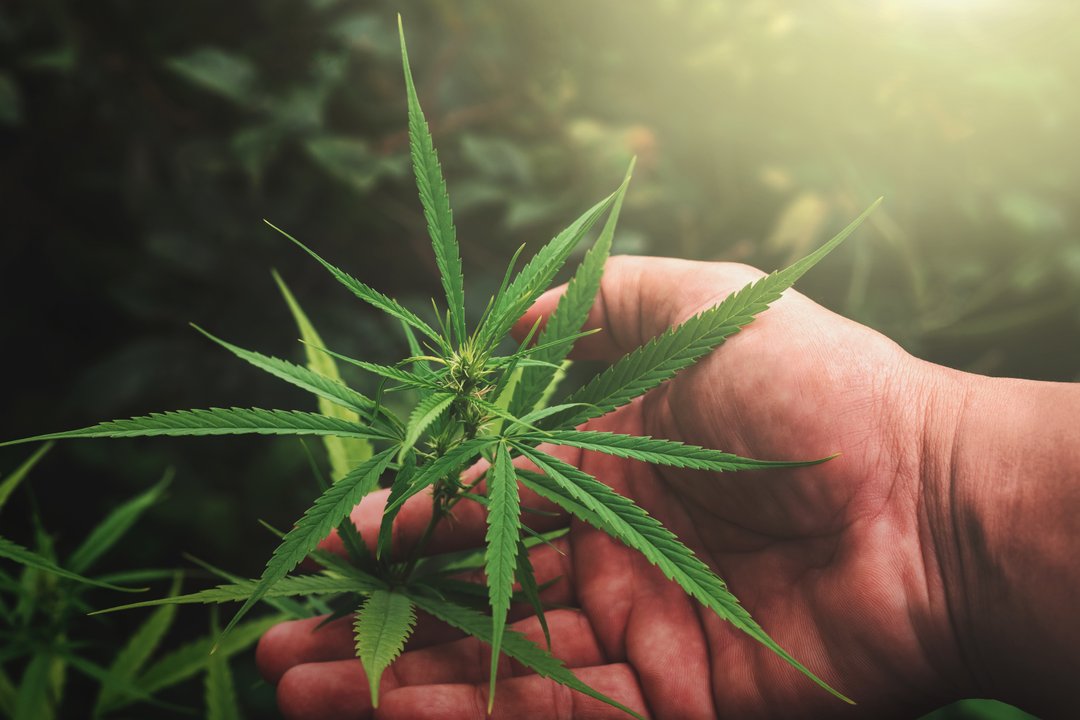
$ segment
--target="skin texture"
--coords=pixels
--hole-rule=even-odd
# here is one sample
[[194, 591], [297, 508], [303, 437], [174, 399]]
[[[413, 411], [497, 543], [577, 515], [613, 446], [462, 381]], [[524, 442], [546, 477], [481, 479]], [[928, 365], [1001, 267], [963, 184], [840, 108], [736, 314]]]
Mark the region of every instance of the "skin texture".
[[[670, 438], [761, 459], [811, 459], [841, 453], [829, 462], [811, 467], [720, 475], [663, 468], [570, 449], [551, 449], [649, 510], [719, 574], [768, 633], [819, 676], [857, 702], [853, 707], [836, 700], [764, 648], [688, 598], [636, 552], [579, 521], [526, 514], [524, 519], [537, 530], [569, 525], [571, 533], [557, 543], [565, 555], [543, 547], [532, 551], [539, 583], [558, 577], [543, 599], [566, 608], [549, 612], [554, 651], [590, 685], [653, 718], [911, 717], [956, 698], [997, 694], [999, 676], [973, 660], [987, 649], [974, 640], [1010, 608], [978, 591], [983, 563], [1006, 565], [1008, 552], [989, 542], [967, 543], [965, 531], [994, 515], [970, 480], [958, 480], [957, 465], [990, 471], [957, 449], [961, 432], [978, 437], [969, 412], [976, 396], [1003, 402], [991, 387], [972, 390], [971, 377], [917, 360], [882, 335], [828, 311], [793, 290], [703, 361], [638, 401], [586, 426], [595, 429]], [[382, 679], [380, 708], [372, 710], [362, 667], [354, 657], [348, 618], [313, 632], [318, 619], [280, 624], [262, 638], [257, 655], [263, 676], [277, 684], [279, 705], [286, 718], [485, 718], [488, 659], [486, 647], [421, 616], [415, 638]], [[605, 330], [578, 343], [577, 358], [612, 361], [762, 275], [748, 266], [651, 258], [612, 258], [587, 326]], [[504, 659], [493, 718], [621, 718], [620, 712], [534, 676]], [[484, 532], [483, 508], [467, 501], [455, 508], [455, 523], [441, 525], [430, 546], [441, 552], [480, 545]], [[404, 508], [395, 528], [395, 547], [406, 552], [430, 517], [430, 500], [418, 496]], [[367, 497], [352, 515], [363, 536], [374, 539], [386, 493]], [[544, 295], [518, 325], [520, 332], [554, 309], [561, 288]], [[515, 628], [543, 643], [537, 622], [522, 608], [514, 608]], [[1002, 638], [991, 649], [996, 653], [1031, 649]], [[526, 506], [553, 508], [523, 491]]]

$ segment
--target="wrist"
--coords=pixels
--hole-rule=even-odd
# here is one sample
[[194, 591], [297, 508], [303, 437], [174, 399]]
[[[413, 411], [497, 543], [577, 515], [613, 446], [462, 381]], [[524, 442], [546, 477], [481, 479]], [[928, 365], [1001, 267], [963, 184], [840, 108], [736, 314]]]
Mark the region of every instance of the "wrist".
[[928, 525], [941, 578], [951, 628], [976, 692], [1046, 715], [1065, 712], [1066, 682], [1077, 666], [1075, 647], [1080, 647], [1080, 626], [1073, 607], [1080, 590], [1080, 568], [1074, 551], [1080, 542], [1076, 532], [1080, 493], [1080, 386], [984, 377], [938, 368], [924, 426], [923, 494]]

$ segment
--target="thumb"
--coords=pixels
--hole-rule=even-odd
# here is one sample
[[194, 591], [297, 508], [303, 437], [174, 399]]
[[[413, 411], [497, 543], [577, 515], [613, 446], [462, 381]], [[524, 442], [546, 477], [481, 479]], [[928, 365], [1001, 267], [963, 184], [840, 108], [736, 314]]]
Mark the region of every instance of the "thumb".
[[[578, 340], [571, 355], [574, 359], [614, 361], [673, 326], [716, 304], [745, 285], [763, 276], [762, 272], [749, 266], [735, 263], [692, 261], [668, 258], [633, 256], [616, 256], [607, 261], [599, 290], [582, 330], [601, 329], [599, 333]], [[567, 288], [563, 285], [544, 293], [515, 325], [511, 333], [520, 341], [539, 319], [542, 325], [554, 310]]]

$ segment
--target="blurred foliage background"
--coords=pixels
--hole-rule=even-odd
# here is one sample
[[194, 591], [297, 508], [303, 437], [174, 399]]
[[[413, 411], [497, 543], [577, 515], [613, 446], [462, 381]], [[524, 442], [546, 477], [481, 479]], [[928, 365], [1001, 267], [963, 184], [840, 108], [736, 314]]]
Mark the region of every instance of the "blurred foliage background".
[[[533, 249], [618, 183], [630, 155], [640, 159], [615, 246], [622, 252], [740, 260], [772, 270], [828, 236], [880, 194], [887, 199], [869, 226], [801, 284], [803, 291], [838, 311], [879, 329], [922, 358], [977, 372], [1057, 380], [1080, 379], [1080, 94], [1080, 6], [1068, 0], [679, 0], [495, 3], [474, 0], [239, 0], [232, 2], [14, 0], [0, 5], [0, 187], [4, 224], [0, 292], [7, 366], [0, 436], [6, 439], [162, 409], [236, 404], [309, 409], [307, 397], [230, 359], [187, 327], [191, 320], [242, 346], [299, 359], [293, 324], [270, 278], [272, 266], [281, 272], [333, 348], [372, 359], [393, 360], [404, 349], [400, 332], [370, 314], [261, 221], [269, 218], [366, 282], [422, 308], [439, 287], [407, 166], [404, 97], [393, 16], [403, 12], [417, 81], [448, 178], [476, 312], [520, 243]], [[69, 545], [112, 506], [175, 467], [178, 478], [137, 539], [111, 558], [116, 567], [179, 566], [186, 551], [248, 576], [258, 572], [275, 543], [255, 518], [287, 527], [316, 488], [296, 442], [262, 439], [71, 442], [54, 450], [4, 520], [4, 535], [27, 538], [33, 506]], [[249, 668], [236, 671], [251, 714], [270, 717], [273, 696]], [[966, 705], [949, 709], [952, 718], [988, 717], [986, 707]], [[0, 466], [10, 470], [23, 458], [21, 448], [0, 452]], [[203, 633], [206, 616], [192, 613], [189, 623]]]

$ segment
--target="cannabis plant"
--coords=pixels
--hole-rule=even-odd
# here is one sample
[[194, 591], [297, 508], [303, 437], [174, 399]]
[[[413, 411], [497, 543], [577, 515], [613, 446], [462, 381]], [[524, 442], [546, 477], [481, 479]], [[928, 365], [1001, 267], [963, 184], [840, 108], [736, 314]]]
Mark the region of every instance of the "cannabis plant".
[[[636, 349], [574, 391], [554, 401], [562, 368], [595, 299], [631, 173], [613, 193], [591, 207], [515, 272], [521, 249], [514, 255], [499, 288], [475, 323], [466, 318], [461, 258], [444, 179], [412, 79], [404, 39], [401, 35], [412, 165], [446, 300], [427, 319], [345, 272], [280, 230], [356, 296], [400, 323], [410, 355], [394, 365], [383, 365], [327, 351], [282, 282], [281, 286], [306, 339], [306, 366], [240, 348], [202, 331], [234, 355], [318, 397], [321, 411], [214, 408], [153, 414], [30, 439], [247, 434], [325, 436], [335, 478], [282, 538], [258, 580], [231, 582], [190, 595], [136, 604], [242, 602], [222, 634], [225, 638], [256, 603], [265, 598], [326, 596], [338, 615], [355, 613], [355, 643], [377, 706], [380, 675], [402, 650], [420, 609], [492, 645], [489, 704], [495, 700], [495, 670], [503, 653], [543, 676], [637, 715], [586, 685], [548, 651], [505, 627], [516, 584], [543, 624], [545, 615], [527, 549], [537, 541], [522, 520], [519, 484], [638, 551], [692, 597], [842, 699], [781, 647], [744, 610], [723, 581], [669, 530], [605, 483], [545, 452], [543, 444], [568, 446], [656, 464], [715, 472], [798, 466], [809, 463], [760, 461], [669, 440], [579, 429], [583, 423], [615, 410], [677, 375], [745, 326], [856, 228], [870, 210], [811, 255], [754, 283]], [[473, 586], [452, 576], [471, 558], [453, 556], [433, 565], [424, 561], [435, 526], [448, 520], [461, 501], [479, 501], [487, 510], [486, 547], [480, 556], [487, 583]], [[583, 239], [606, 216], [595, 242], [585, 255], [544, 328], [533, 327], [524, 340], [501, 352], [510, 329], [554, 279]], [[427, 492], [434, 513], [418, 545], [406, 556], [391, 552], [391, 527], [404, 502]], [[391, 487], [377, 537], [363, 539], [348, 517], [354, 505], [383, 482]], [[378, 389], [371, 397], [343, 384], [332, 359], [355, 365], [378, 379]], [[461, 472], [481, 460], [489, 462], [483, 494], [478, 481], [462, 483]], [[409, 393], [416, 401], [408, 415], [396, 415], [386, 401], [391, 393]], [[317, 548], [335, 527], [343, 540], [348, 560]], [[291, 574], [310, 555], [323, 565], [321, 573]]]
[[[205, 670], [206, 702], [211, 717], [231, 718], [229, 702], [233, 695], [227, 659], [251, 646], [268, 627], [288, 617], [311, 615], [303, 609], [298, 613], [282, 607], [283, 613], [242, 623], [229, 637], [218, 654], [208, 655], [216, 633], [161, 654], [158, 647], [174, 622], [176, 606], [169, 603], [157, 608], [135, 629], [106, 665], [97, 661], [101, 649], [87, 642], [94, 621], [85, 616], [92, 606], [87, 594], [104, 590], [146, 590], [116, 584], [139, 583], [172, 577], [174, 596], [179, 588], [180, 577], [175, 571], [158, 569], [131, 570], [88, 577], [95, 564], [122, 540], [144, 513], [160, 500], [171, 478], [167, 475], [159, 483], [113, 509], [62, 562], [58, 559], [54, 539], [34, 511], [35, 542], [33, 550], [0, 536], [0, 558], [16, 563], [20, 572], [14, 575], [0, 569], [0, 717], [15, 720], [47, 720], [70, 713], [68, 673], [75, 670], [97, 686], [95, 702], [80, 716], [106, 717], [135, 703], [149, 703], [160, 708], [177, 709], [155, 697], [161, 692]], [[0, 482], [0, 509], [48, 450], [46, 444]], [[21, 666], [21, 675], [14, 679], [8, 670]]]

